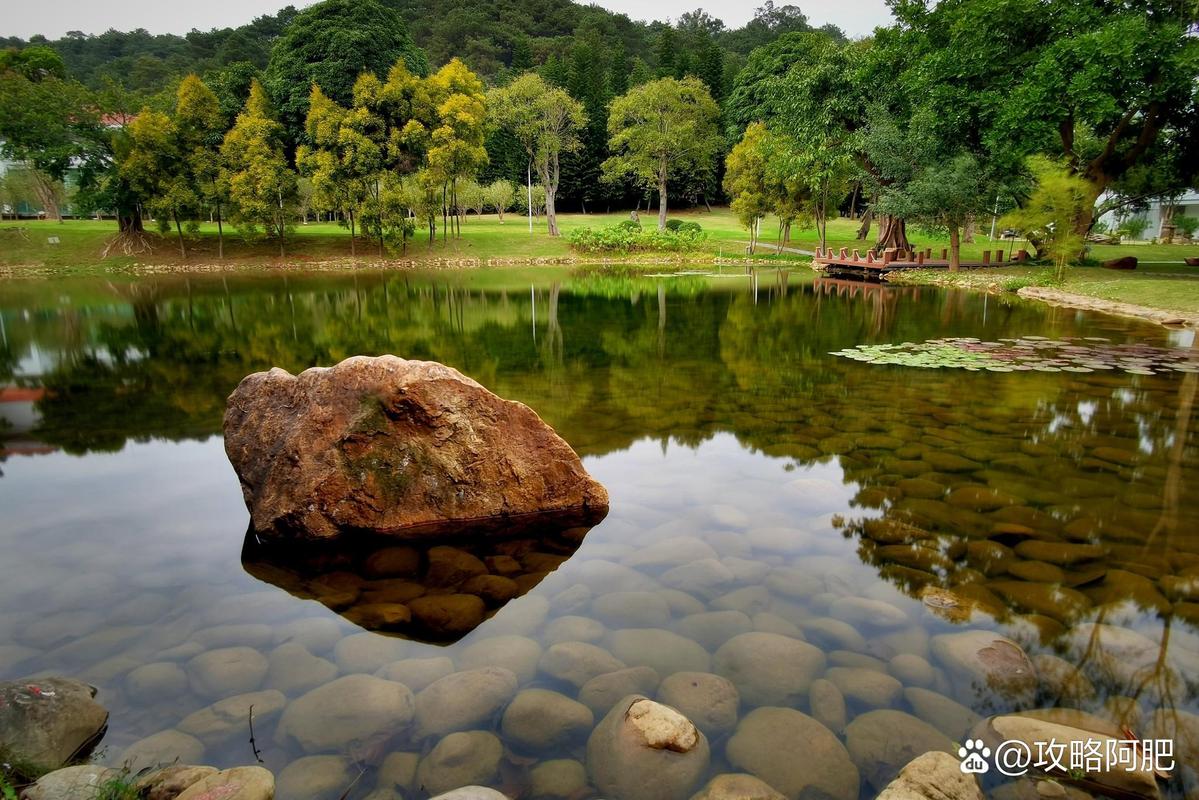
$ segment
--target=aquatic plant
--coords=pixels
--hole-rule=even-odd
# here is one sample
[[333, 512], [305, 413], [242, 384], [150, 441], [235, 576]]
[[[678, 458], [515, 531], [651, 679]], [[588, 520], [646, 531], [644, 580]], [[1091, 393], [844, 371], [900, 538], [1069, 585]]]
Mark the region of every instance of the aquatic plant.
[[1101, 337], [1049, 339], [1037, 336], [986, 341], [969, 337], [953, 337], [914, 343], [860, 345], [830, 354], [870, 364], [930, 368], [953, 368], [974, 371], [1010, 372], [1023, 371], [1083, 373], [1118, 370], [1131, 374], [1150, 375], [1166, 372], [1199, 372], [1199, 353], [1185, 349], [1156, 347], [1142, 344], [1113, 344]]

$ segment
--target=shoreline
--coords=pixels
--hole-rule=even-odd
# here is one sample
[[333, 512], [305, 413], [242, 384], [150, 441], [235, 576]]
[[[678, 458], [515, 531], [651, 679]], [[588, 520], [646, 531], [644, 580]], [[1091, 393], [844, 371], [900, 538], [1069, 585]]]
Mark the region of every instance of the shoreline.
[[950, 278], [948, 273], [936, 276], [898, 272], [887, 275], [886, 282], [896, 285], [917, 286], [933, 286], [941, 288], [952, 288], [998, 295], [1013, 294], [1021, 298], [1059, 307], [1098, 312], [1158, 324], [1164, 327], [1194, 329], [1199, 328], [1199, 313], [1187, 312], [1100, 298], [1095, 296], [1040, 286], [1022, 286], [1016, 289], [1005, 288], [999, 280], [986, 281], [954, 278]]
[[327, 259], [311, 261], [243, 261], [176, 263], [136, 263], [129, 265], [110, 265], [96, 264], [77, 267], [54, 267], [39, 265], [15, 265], [0, 266], [0, 281], [15, 280], [51, 279], [68, 276], [105, 276], [122, 275], [136, 277], [182, 274], [278, 273], [455, 270], [514, 267], [560, 266], [601, 267], [624, 266], [694, 266], [801, 267], [807, 263], [802, 259], [770, 259], [746, 257], [736, 258], [712, 256], [663, 256], [592, 257], [559, 256], [498, 258], [374, 259]]

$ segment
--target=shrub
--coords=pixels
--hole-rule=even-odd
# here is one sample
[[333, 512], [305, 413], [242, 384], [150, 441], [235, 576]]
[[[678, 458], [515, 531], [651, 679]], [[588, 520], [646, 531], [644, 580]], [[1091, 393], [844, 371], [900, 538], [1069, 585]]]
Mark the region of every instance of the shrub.
[[681, 222], [677, 229], [677, 232], [682, 233], [702, 233], [703, 229], [698, 223], [691, 221]]
[[675, 219], [671, 219], [666, 222], [666, 230], [673, 232], [678, 232], [684, 223], [682, 220]]
[[633, 231], [641, 231], [641, 226], [638, 220], [629, 219], [620, 222], [615, 227], [626, 230]]
[[1136, 240], [1141, 240], [1149, 225], [1148, 218], [1141, 216], [1136, 217], [1132, 217], [1124, 221], [1119, 232], [1126, 235], [1131, 239]]
[[623, 223], [599, 229], [587, 227], [574, 230], [569, 237], [570, 244], [577, 250], [587, 253], [626, 254], [640, 252], [686, 252], [696, 250], [707, 238], [701, 230], [688, 230], [670, 231], [645, 230]]
[[1175, 217], [1174, 221], [1176, 230], [1180, 233], [1188, 238], [1193, 238], [1197, 230], [1199, 230], [1199, 217], [1181, 215]]

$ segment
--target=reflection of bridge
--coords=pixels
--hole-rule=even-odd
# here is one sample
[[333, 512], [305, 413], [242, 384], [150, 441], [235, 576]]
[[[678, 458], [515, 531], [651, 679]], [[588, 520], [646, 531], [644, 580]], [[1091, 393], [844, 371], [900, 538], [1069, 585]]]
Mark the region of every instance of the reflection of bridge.
[[[934, 258], [933, 248], [903, 252], [895, 250], [886, 250], [879, 257], [871, 250], [867, 250], [864, 258], [859, 249], [842, 247], [836, 252], [830, 247], [823, 250], [818, 247], [812, 261], [827, 274], [870, 280], [878, 280], [884, 275], [897, 270], [920, 268], [944, 269], [949, 267], [949, 254], [947, 248], [941, 248], [938, 258]], [[994, 251], [984, 250], [980, 261], [960, 261], [960, 268], [979, 268], [1005, 264], [1005, 256], [1003, 248]], [[1029, 256], [1025, 250], [1020, 250], [1012, 257], [1009, 249], [1010, 260], [1023, 263]]]

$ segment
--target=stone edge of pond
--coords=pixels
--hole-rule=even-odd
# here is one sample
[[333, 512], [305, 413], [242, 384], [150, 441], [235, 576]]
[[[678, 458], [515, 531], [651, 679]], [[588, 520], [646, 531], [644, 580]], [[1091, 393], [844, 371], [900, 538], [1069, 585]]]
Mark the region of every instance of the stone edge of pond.
[[1137, 318], [1172, 327], [1183, 326], [1194, 328], [1199, 326], [1199, 315], [1159, 309], [1135, 304], [1113, 301], [1042, 287], [1023, 287], [1016, 292], [1020, 297], [1036, 300], [1058, 306], [1096, 311], [1121, 316]]
[[[1050, 305], [1087, 310], [1143, 320], [1171, 327], [1199, 328], [1199, 315], [1110, 300], [1043, 287], [1023, 287], [1014, 292], [1021, 298], [1043, 302]], [[932, 286], [978, 291], [992, 294], [1009, 293], [994, 281], [987, 282], [950, 280], [941, 276], [898, 272], [887, 276], [887, 282], [899, 285]]]
[[640, 266], [649, 267], [674, 265], [797, 267], [810, 265], [807, 259], [782, 259], [718, 257], [709, 255], [697, 256], [670, 256], [654, 254], [650, 255], [615, 257], [582, 257], [578, 256], [513, 258], [495, 258], [375, 259], [295, 260], [281, 264], [276, 261], [245, 261], [111, 265], [96, 263], [74, 267], [37, 265], [0, 265], [0, 280], [41, 279], [95, 275], [121, 275], [134, 277], [179, 274], [233, 273], [291, 273], [430, 270], [454, 270], [497, 267], [564, 266]]

